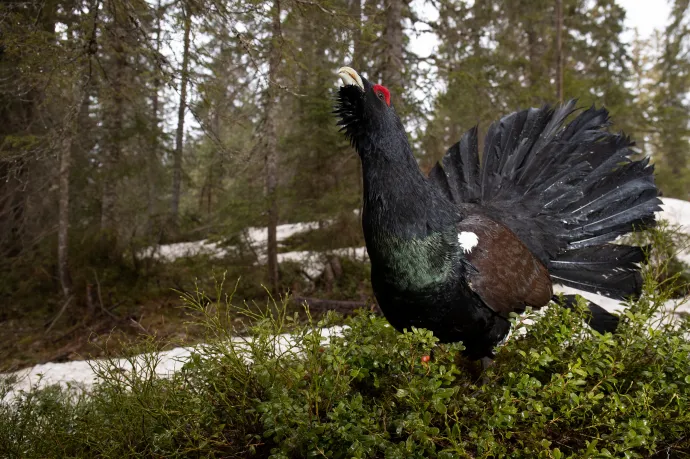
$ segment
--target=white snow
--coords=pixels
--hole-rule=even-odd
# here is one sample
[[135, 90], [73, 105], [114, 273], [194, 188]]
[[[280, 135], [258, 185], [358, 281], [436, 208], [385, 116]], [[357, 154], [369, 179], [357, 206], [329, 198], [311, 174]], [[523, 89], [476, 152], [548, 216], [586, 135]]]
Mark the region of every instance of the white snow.
[[198, 241], [177, 243], [160, 245], [155, 247], [150, 247], [142, 251], [140, 255], [144, 257], [150, 257], [168, 262], [172, 262], [179, 258], [190, 257], [202, 255], [209, 255], [214, 258], [221, 258], [227, 255], [228, 251], [224, 248], [220, 247], [219, 243], [206, 240], [200, 240]]
[[[301, 222], [303, 223], [286, 224], [277, 226], [277, 241], [280, 242], [294, 235], [319, 228], [319, 222]], [[244, 235], [245, 240], [256, 250], [264, 250], [267, 240], [267, 229], [264, 227], [250, 227], [245, 230]], [[322, 224], [327, 225], [332, 222], [327, 221]]]
[[[16, 377], [18, 381], [1, 402], [9, 402], [13, 400], [22, 392], [58, 385], [64, 388], [79, 391], [87, 391], [100, 381], [97, 375], [108, 367], [118, 369], [124, 376], [134, 370], [140, 374], [148, 369], [153, 361], [156, 377], [169, 377], [174, 373], [180, 370], [189, 359], [195, 350], [201, 350], [202, 345], [195, 347], [181, 347], [157, 353], [141, 354], [130, 359], [100, 360], [90, 360], [41, 364], [9, 374], [0, 374], [0, 379], [7, 377]], [[292, 351], [296, 344], [295, 337], [289, 334], [283, 334], [275, 337], [274, 345], [276, 356]], [[248, 352], [251, 338], [239, 336], [232, 339], [232, 346], [240, 352], [245, 353], [247, 362], [252, 362]], [[334, 336], [342, 336], [343, 326], [335, 326], [319, 330], [322, 337], [321, 342], [325, 344]]]
[[[5, 377], [16, 377], [18, 382], [13, 385], [13, 389], [6, 395], [4, 401], [12, 400], [21, 391], [27, 392], [31, 389], [38, 389], [57, 384], [64, 388], [73, 388], [79, 390], [87, 390], [97, 382], [96, 369], [105, 364], [106, 360], [82, 360], [59, 363], [49, 363], [41, 364], [12, 373], [6, 374], [0, 374], [0, 378]], [[155, 370], [156, 374], [161, 377], [166, 377], [175, 372], [180, 370], [191, 354], [192, 347], [181, 347], [166, 351], [162, 351], [157, 357], [158, 361]], [[115, 367], [125, 372], [131, 372], [134, 367], [143, 368], [146, 362], [155, 356], [149, 354], [143, 354], [131, 360], [125, 359], [118, 359], [113, 361]]]
[[[343, 257], [348, 257], [360, 261], [368, 261], [368, 256], [365, 247], [357, 247], [353, 248], [345, 248], [337, 249], [327, 252], [305, 251], [297, 251], [282, 253], [278, 253], [278, 262], [282, 263], [286, 261], [290, 261], [300, 263], [305, 273], [310, 279], [314, 279], [322, 274], [325, 268], [327, 256], [332, 255]], [[258, 262], [262, 264], [266, 262], [263, 256]]]
[[[573, 294], [577, 294], [613, 313], [621, 313], [625, 308], [625, 304], [617, 300], [611, 299], [601, 295], [583, 291], [569, 287], [560, 285], [554, 285], [554, 293]], [[690, 313], [690, 298], [680, 298], [664, 302], [663, 311], [669, 313]]]
[[[677, 228], [680, 233], [690, 236], [690, 202], [672, 198], [662, 198], [664, 211], [656, 214], [658, 219], [667, 221], [671, 226]], [[676, 256], [679, 260], [690, 265], [690, 247], [686, 246], [679, 247], [680, 251]]]
[[[12, 399], [21, 391], [58, 384], [64, 387], [80, 387], [86, 390], [93, 385], [97, 378], [93, 368], [102, 365], [104, 361], [74, 361], [62, 363], [47, 363], [24, 369], [11, 374], [19, 379], [4, 401]], [[662, 198], [664, 211], [658, 213], [658, 218], [678, 226], [683, 233], [690, 234], [690, 202], [669, 198]], [[214, 243], [203, 241], [190, 243], [171, 244], [158, 247], [157, 253], [165, 259], [173, 259], [188, 253], [196, 254], [201, 250], [214, 256], [221, 256], [223, 249]], [[156, 374], [165, 377], [180, 369], [189, 357], [194, 347], [181, 347], [162, 352], [158, 356], [159, 360], [155, 368]], [[325, 265], [326, 254], [306, 251], [279, 254], [279, 262], [290, 260], [305, 264], [305, 271], [311, 276], [322, 272]], [[620, 302], [606, 297], [561, 286], [555, 286], [555, 291], [569, 294], [576, 293], [612, 312], [620, 312], [625, 308]], [[284, 239], [299, 232], [317, 228], [319, 223], [314, 222], [278, 226], [278, 240]], [[260, 248], [265, 242], [265, 228], [248, 228], [245, 233], [248, 241], [256, 248]], [[335, 249], [331, 254], [342, 256], [349, 256], [362, 261], [367, 259], [366, 247]], [[690, 298], [679, 300], [672, 300], [665, 303], [665, 310], [679, 312], [690, 312]], [[294, 345], [294, 339], [289, 335], [280, 335], [276, 341], [277, 352], [284, 352]], [[325, 342], [330, 336], [341, 334], [342, 327], [321, 330]], [[124, 371], [131, 371], [133, 367], [131, 360], [119, 359], [115, 364]], [[153, 356], [149, 354], [134, 357], [134, 366], [142, 365]], [[686, 250], [681, 254], [681, 259], [690, 263], [690, 251]], [[233, 342], [238, 343], [247, 342], [245, 337], [236, 337]]]
[[[228, 248], [221, 247], [221, 243], [205, 240], [158, 245], [154, 247], [148, 247], [141, 252], [139, 256], [150, 257], [167, 262], [172, 262], [180, 258], [202, 255], [208, 255], [214, 258], [221, 258], [228, 255], [232, 247]], [[248, 244], [260, 255], [264, 254], [267, 238], [267, 230], [263, 227], [249, 227], [244, 230], [242, 234], [243, 240]], [[277, 241], [281, 242], [290, 237], [296, 234], [319, 228], [319, 222], [305, 222], [303, 223], [286, 224], [277, 226]], [[328, 225], [330, 221], [322, 223]]]
[[672, 198], [663, 197], [661, 199], [663, 203], [663, 211], [656, 214], [658, 219], [669, 221], [668, 222], [673, 225], [679, 225], [682, 232], [690, 234], [690, 202]]

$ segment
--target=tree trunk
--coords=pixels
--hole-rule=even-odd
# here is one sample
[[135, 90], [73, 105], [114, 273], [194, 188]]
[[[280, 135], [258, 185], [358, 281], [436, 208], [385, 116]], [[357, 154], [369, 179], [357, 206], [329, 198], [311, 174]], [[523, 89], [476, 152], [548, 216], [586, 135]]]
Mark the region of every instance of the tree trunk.
[[277, 250], [277, 227], [279, 219], [277, 197], [276, 193], [278, 181], [277, 122], [277, 106], [278, 87], [276, 83], [281, 61], [281, 51], [280, 47], [282, 39], [281, 24], [280, 20], [281, 8], [280, 0], [274, 0], [272, 15], [272, 38], [270, 46], [268, 75], [269, 81], [266, 91], [265, 108], [264, 142], [265, 152], [265, 168], [266, 180], [265, 184], [267, 201], [267, 253], [268, 281], [273, 294], [278, 294], [279, 280]]
[[181, 76], [181, 80], [180, 99], [178, 111], [178, 121], [176, 135], [176, 141], [174, 155], [171, 212], [171, 223], [175, 229], [178, 223], [180, 195], [181, 189], [182, 161], [184, 126], [184, 119], [186, 108], [186, 97], [190, 57], [189, 56], [190, 41], [191, 21], [191, 11], [189, 5], [184, 5], [184, 39], [183, 58]]
[[[90, 53], [87, 61], [79, 64], [78, 76], [73, 84], [71, 104], [66, 113], [59, 133], [58, 150], [59, 161], [58, 194], [58, 276], [65, 301], [69, 302], [72, 294], [72, 280], [69, 265], [69, 240], [70, 176], [74, 141], [80, 126], [89, 117], [89, 104], [88, 93], [91, 74], [86, 72], [90, 63], [91, 55]], [[90, 43], [94, 43], [98, 11], [91, 3], [91, 9], [93, 13], [93, 30]], [[71, 41], [75, 39], [71, 26], [68, 33]], [[95, 53], [95, 49], [89, 51]]]
[[104, 177], [101, 214], [101, 232], [115, 241], [117, 237], [116, 218], [117, 192], [117, 168], [120, 162], [122, 134], [124, 113], [124, 97], [127, 60], [126, 52], [123, 41], [127, 35], [122, 25], [125, 19], [121, 13], [117, 0], [112, 0], [109, 5], [113, 23], [111, 36], [109, 37], [112, 42], [112, 48], [114, 55], [114, 74], [112, 78], [112, 86], [113, 98], [110, 104], [110, 109], [106, 111], [106, 122], [109, 126], [107, 133], [107, 143], [104, 161]]
[[362, 39], [362, 0], [352, 0], [351, 9], [351, 13], [354, 22], [353, 31], [353, 50], [352, 67], [358, 72], [362, 71], [363, 54]]
[[387, 57], [383, 71], [383, 84], [390, 88], [393, 94], [397, 94], [396, 106], [400, 110], [402, 103], [401, 97], [403, 85], [402, 77], [403, 67], [403, 44], [402, 13], [405, 0], [386, 0], [386, 23], [385, 36], [386, 50], [384, 54]]
[[564, 99], [563, 88], [563, 63], [562, 44], [563, 22], [563, 9], [562, 0], [556, 0], [556, 88], [557, 98], [560, 103], [563, 103]]
[[[219, 153], [217, 150], [217, 145], [214, 145], [211, 155], [207, 181], [208, 185], [207, 194], [207, 213], [210, 217], [212, 209], [214, 184], [214, 177], [213, 172], [217, 165]], [[221, 103], [219, 102], [216, 107], [213, 114], [213, 129], [214, 135], [220, 138], [220, 115]], [[223, 107], [225, 104], [223, 100]]]
[[73, 104], [65, 117], [58, 144], [60, 161], [59, 166], [58, 232], [58, 276], [63, 294], [68, 299], [72, 293], [72, 280], [69, 265], [69, 214], [70, 198], [69, 193], [73, 143], [76, 133], [79, 115], [88, 110], [88, 104], [86, 96], [89, 78], [83, 76], [82, 81], [75, 82]]
[[58, 274], [63, 294], [66, 298], [71, 295], [72, 285], [71, 277], [69, 269], [68, 254], [69, 241], [68, 237], [69, 225], [69, 178], [71, 163], [71, 154], [73, 134], [72, 129], [66, 129], [60, 144], [59, 193], [58, 239]]
[[[362, 0], [352, 0], [351, 11], [354, 20], [353, 41], [353, 50], [352, 67], [358, 72], [362, 72], [362, 63], [364, 62], [362, 40], [362, 29], [363, 25], [362, 20]], [[363, 210], [363, 177], [362, 168], [358, 166], [357, 168], [357, 180], [359, 200], [359, 216], [361, 217]]]
[[158, 0], [156, 10], [156, 55], [154, 58], [154, 66], [153, 70], [154, 74], [152, 100], [152, 119], [153, 125], [147, 165], [148, 173], [147, 217], [147, 237], [153, 239], [154, 226], [153, 223], [155, 213], [157, 197], [156, 181], [157, 173], [159, 143], [160, 133], [159, 129], [160, 125], [159, 114], [159, 94], [161, 82], [159, 74], [158, 61], [160, 55], [161, 43], [161, 25], [162, 7], [161, 0]]
[[536, 87], [538, 82], [538, 58], [539, 60], [537, 49], [537, 33], [531, 20], [529, 20], [527, 26], [527, 50], [529, 61], [529, 82], [530, 88]]

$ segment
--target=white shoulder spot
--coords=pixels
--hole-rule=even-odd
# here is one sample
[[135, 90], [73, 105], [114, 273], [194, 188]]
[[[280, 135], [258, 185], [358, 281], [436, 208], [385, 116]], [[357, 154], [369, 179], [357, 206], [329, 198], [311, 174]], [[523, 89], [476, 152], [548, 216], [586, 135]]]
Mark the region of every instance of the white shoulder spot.
[[463, 232], [458, 233], [458, 241], [461, 247], [465, 253], [470, 253], [473, 248], [477, 246], [478, 242], [478, 237], [475, 233], [471, 232]]

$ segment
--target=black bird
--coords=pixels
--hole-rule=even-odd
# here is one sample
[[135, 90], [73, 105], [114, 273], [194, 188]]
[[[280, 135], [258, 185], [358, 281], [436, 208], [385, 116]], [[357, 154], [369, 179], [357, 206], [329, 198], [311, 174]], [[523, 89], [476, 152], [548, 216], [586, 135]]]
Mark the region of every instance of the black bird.
[[[633, 142], [626, 135], [608, 133], [609, 116], [605, 108], [580, 111], [566, 126], [564, 120], [577, 111], [573, 100], [553, 110], [547, 106], [511, 113], [491, 125], [486, 135], [481, 165], [479, 160], [477, 127], [466, 132], [425, 177], [420, 171], [403, 126], [393, 106], [389, 89], [369, 82], [350, 67], [342, 67], [338, 73], [344, 84], [339, 90], [336, 109], [340, 125], [361, 158], [364, 184], [363, 230], [371, 263], [371, 283], [381, 310], [392, 326], [399, 330], [413, 326], [429, 329], [443, 342], [463, 342], [469, 359], [492, 359], [494, 347], [504, 339], [510, 330], [509, 313], [525, 311], [526, 305], [538, 310], [554, 298], [552, 284], [561, 284], [619, 299], [640, 295], [642, 284], [639, 264], [645, 261], [642, 248], [610, 243], [619, 236], [655, 225], [654, 212], [661, 209], [649, 159], [631, 160]], [[618, 318], [590, 303], [590, 326], [602, 332], [615, 330]], [[573, 304], [570, 296], [564, 306]]]

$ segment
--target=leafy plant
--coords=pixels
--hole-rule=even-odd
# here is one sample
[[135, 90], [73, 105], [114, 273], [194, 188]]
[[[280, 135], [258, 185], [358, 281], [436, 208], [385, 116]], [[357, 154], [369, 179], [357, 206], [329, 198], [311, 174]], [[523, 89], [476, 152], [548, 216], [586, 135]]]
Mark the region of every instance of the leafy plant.
[[[531, 313], [515, 318], [513, 337], [497, 351], [496, 363], [478, 378], [476, 368], [461, 356], [462, 344], [440, 344], [430, 331], [415, 329], [399, 334], [382, 318], [363, 310], [348, 320], [331, 313], [316, 322], [308, 313], [306, 325], [287, 309], [288, 299], [267, 302], [265, 307], [233, 306], [232, 295], [223, 291], [221, 282], [211, 296], [198, 290], [182, 298], [207, 331], [206, 344], [196, 347], [183, 369], [165, 379], [156, 375], [159, 356], [150, 342], [144, 359], [133, 357], [143, 349], [133, 350], [125, 360], [108, 359], [94, 366], [101, 381], [89, 394], [56, 388], [20, 394], [0, 405], [0, 455], [4, 457], [346, 457], [420, 458], [425, 457], [648, 457], [658, 453], [665, 457], [690, 456], [690, 377], [686, 368], [690, 358], [689, 321], [671, 319], [661, 307], [668, 298], [649, 269], [643, 299], [627, 305], [618, 333], [601, 335], [585, 326], [583, 304], [572, 310], [551, 307], [541, 317]], [[232, 325], [239, 316], [252, 325], [247, 336], [236, 337]], [[0, 386], [3, 398], [9, 391], [9, 382]]]

